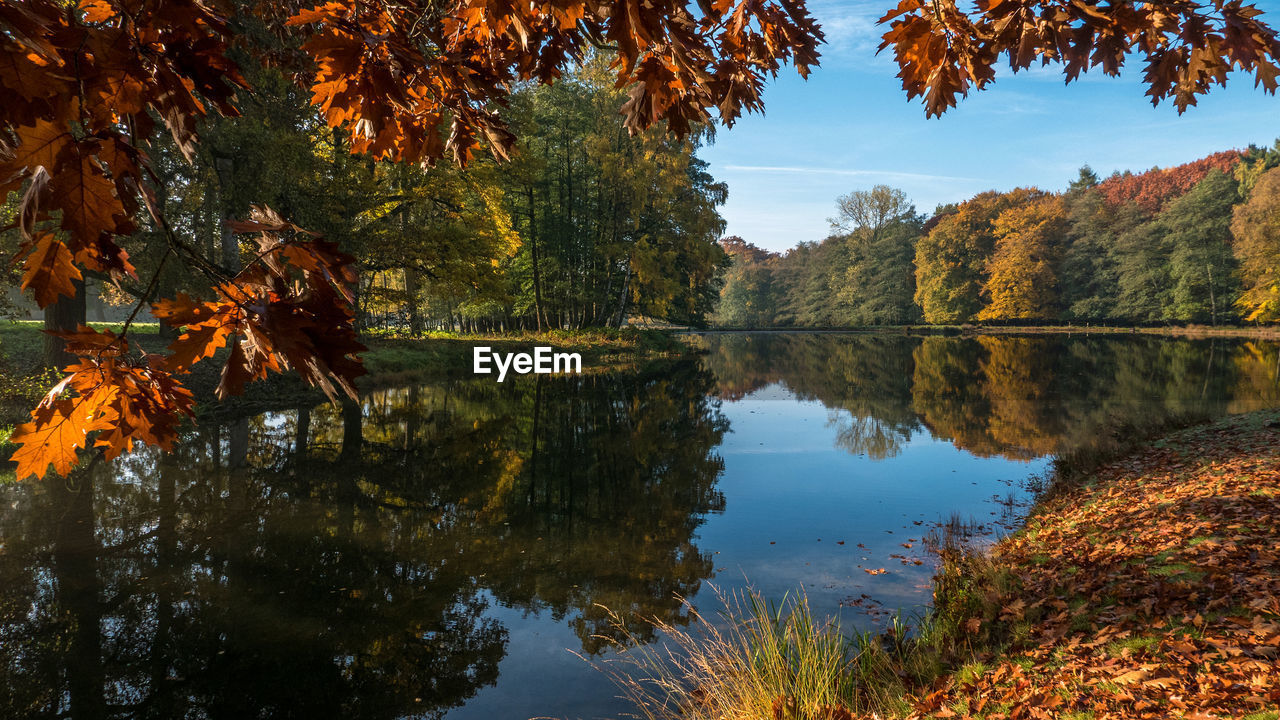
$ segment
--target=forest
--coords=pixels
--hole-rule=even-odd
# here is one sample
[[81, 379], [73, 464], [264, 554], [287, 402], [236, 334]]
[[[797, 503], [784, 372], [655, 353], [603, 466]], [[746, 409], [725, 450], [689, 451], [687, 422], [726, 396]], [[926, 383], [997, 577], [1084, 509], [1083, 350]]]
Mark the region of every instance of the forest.
[[[695, 151], [712, 136], [707, 126], [680, 140], [657, 130], [630, 135], [617, 108], [626, 98], [609, 77], [610, 54], [601, 51], [551, 85], [525, 85], [511, 96], [507, 117], [520, 139], [506, 162], [479, 156], [467, 165], [379, 161], [352, 153], [349, 133], [328, 126], [308, 96], [278, 69], [241, 59], [251, 70], [256, 91], [242, 104], [240, 117], [210, 117], [205, 121], [195, 163], [187, 162], [171, 138], [159, 137], [150, 155], [157, 174], [157, 201], [170, 228], [226, 268], [248, 267], [259, 250], [233, 231], [226, 221], [248, 216], [253, 205], [265, 206], [356, 257], [356, 323], [364, 328], [390, 326], [419, 333], [431, 329], [476, 331], [617, 326], [631, 313], [698, 323], [717, 297], [714, 279], [728, 259], [716, 243], [724, 227], [717, 209], [727, 198], [727, 187], [713, 179]], [[210, 278], [169, 262], [152, 285], [85, 270], [106, 302], [124, 308], [183, 292], [199, 298], [211, 294]], [[145, 217], [135, 232], [119, 241], [140, 278], [150, 278], [166, 259], [168, 234]], [[13, 257], [23, 241], [17, 229], [0, 233], [0, 256]], [[22, 193], [12, 192], [0, 213], [0, 227], [14, 225]], [[15, 289], [32, 285], [20, 267], [6, 267], [8, 284]], [[0, 292], [0, 314], [18, 310], [13, 297]], [[40, 305], [57, 297], [46, 290]]]
[[712, 322], [721, 327], [845, 327], [918, 324], [1232, 324], [1280, 321], [1280, 141], [1273, 147], [1220, 152], [1176, 167], [1117, 173], [1102, 180], [1086, 165], [1064, 191], [1055, 193], [1030, 187], [980, 193], [963, 202], [940, 206], [929, 216], [919, 213], [902, 191], [883, 185], [839, 197], [830, 235], [820, 242], [803, 242], [784, 253], [768, 252], [736, 236], [721, 241], [732, 259]]

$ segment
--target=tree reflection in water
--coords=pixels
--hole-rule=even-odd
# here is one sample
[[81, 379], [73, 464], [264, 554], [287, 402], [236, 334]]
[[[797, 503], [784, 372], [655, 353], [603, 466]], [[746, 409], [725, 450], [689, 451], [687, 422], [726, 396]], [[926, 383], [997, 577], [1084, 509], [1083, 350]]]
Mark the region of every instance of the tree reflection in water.
[[[168, 456], [145, 450], [63, 480], [0, 487], [0, 718], [354, 718], [439, 717], [494, 683], [518, 629], [499, 606], [545, 617], [572, 629], [583, 653], [601, 653], [614, 632], [599, 606], [679, 624], [688, 619], [676, 596], [693, 597], [715, 568], [695, 535], [709, 515], [725, 510], [718, 448], [729, 426], [718, 405], [773, 384], [830, 409], [836, 447], [872, 460], [897, 456], [917, 434], [939, 438], [974, 456], [1027, 459], [1083, 446], [1110, 425], [1188, 414], [1214, 415], [1280, 405], [1280, 354], [1272, 343], [1127, 337], [1006, 336], [952, 337], [881, 334], [710, 335], [703, 358], [641, 370], [567, 377], [465, 380], [376, 392], [357, 402], [301, 407], [249, 417], [207, 418]], [[795, 527], [811, 519], [825, 483], [842, 483], [846, 503], [876, 499], [842, 475], [835, 480], [810, 463], [811, 477], [763, 478], [767, 482], [800, 483], [793, 506], [766, 505], [747, 488], [739, 502]], [[833, 576], [855, 569], [812, 548], [759, 557], [748, 547], [741, 568], [785, 583], [806, 581], [811, 559]], [[649, 624], [633, 622], [631, 632], [650, 640]], [[755, 537], [737, 525], [719, 537]], [[859, 522], [878, 521], [868, 501]]]
[[143, 451], [64, 480], [4, 488], [0, 517], [0, 716], [31, 718], [439, 717], [497, 679], [508, 630], [485, 615], [492, 603], [548, 614], [573, 626], [588, 653], [598, 652], [610, 630], [597, 604], [683, 623], [678, 595], [693, 595], [713, 568], [693, 541], [696, 527], [725, 503], [715, 484], [724, 466], [714, 451], [728, 427], [710, 393], [712, 379], [693, 362], [648, 371], [506, 382], [466, 381], [374, 393], [359, 403], [317, 406], [230, 420], [206, 419], [170, 456]]
[[889, 334], [764, 333], [709, 335], [700, 340], [708, 351], [705, 362], [716, 375], [721, 396], [734, 400], [776, 382], [802, 400], [819, 401], [833, 412], [837, 446], [876, 459], [895, 456], [920, 429], [976, 456], [1030, 459], [1085, 446], [1108, 427], [1153, 423], [1172, 416], [1214, 416], [1280, 405], [1280, 351], [1275, 343], [1226, 339], [1191, 340], [1144, 336], [1011, 335], [960, 337]]

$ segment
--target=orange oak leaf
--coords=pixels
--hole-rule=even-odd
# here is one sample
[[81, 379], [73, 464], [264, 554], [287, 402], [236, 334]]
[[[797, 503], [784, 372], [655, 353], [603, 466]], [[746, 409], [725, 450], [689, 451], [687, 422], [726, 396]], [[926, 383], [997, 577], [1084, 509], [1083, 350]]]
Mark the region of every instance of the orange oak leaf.
[[80, 355], [80, 360], [64, 369], [68, 374], [31, 413], [31, 422], [16, 427], [10, 440], [20, 446], [13, 454], [18, 478], [43, 477], [51, 466], [56, 474], [67, 475], [78, 461], [78, 452], [90, 446], [101, 447], [107, 460], [132, 449], [138, 441], [170, 449], [182, 418], [193, 416], [193, 395], [172, 378], [162, 358], [132, 355], [128, 341], [112, 332], [81, 326], [78, 331], [56, 334], [65, 340], [68, 351]]
[[26, 260], [21, 285], [23, 292], [31, 291], [36, 303], [43, 308], [53, 303], [59, 296], [74, 297], [76, 290], [75, 281], [82, 279], [82, 272], [74, 265], [72, 253], [53, 233], [39, 233], [37, 239], [35, 249]]
[[103, 396], [97, 395], [88, 398], [58, 398], [44, 402], [32, 412], [32, 422], [16, 426], [10, 440], [20, 446], [13, 454], [11, 460], [17, 463], [16, 478], [44, 477], [51, 464], [55, 473], [62, 475], [68, 474], [77, 461], [77, 451], [87, 446], [88, 434], [105, 426], [98, 412]]

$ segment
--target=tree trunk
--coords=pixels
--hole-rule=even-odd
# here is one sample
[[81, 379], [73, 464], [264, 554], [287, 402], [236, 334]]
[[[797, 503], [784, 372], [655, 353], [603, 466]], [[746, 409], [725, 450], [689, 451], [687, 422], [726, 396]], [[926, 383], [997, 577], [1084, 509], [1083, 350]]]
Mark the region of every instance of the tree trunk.
[[65, 694], [69, 715], [76, 718], [103, 718], [107, 716], [104, 689], [105, 678], [101, 640], [103, 608], [97, 572], [99, 546], [95, 536], [94, 485], [91, 473], [81, 472], [77, 482], [52, 484], [65, 511], [59, 521], [53, 548], [53, 578], [57, 588], [60, 611], [71, 628], [63, 640], [69, 647], [63, 662], [67, 686]]
[[628, 260], [625, 277], [621, 287], [619, 302], [619, 308], [614, 327], [621, 327], [625, 319], [627, 302], [629, 291], [629, 284], [631, 277], [631, 266]]
[[230, 423], [229, 429], [228, 452], [228, 461], [227, 468], [232, 469], [239, 469], [246, 468], [249, 464], [248, 457], [249, 453], [250, 431], [248, 418], [238, 418]]
[[533, 186], [526, 186], [529, 211], [529, 233], [530, 237], [535, 299], [535, 316], [538, 333], [543, 331], [542, 293], [541, 288], [538, 244], [535, 217]]
[[215, 168], [219, 179], [220, 191], [219, 195], [220, 205], [220, 212], [221, 264], [227, 270], [236, 274], [241, 268], [238, 240], [226, 222], [233, 218], [234, 210], [231, 206], [229, 189], [234, 181], [234, 159], [229, 157], [217, 157], [215, 161]]
[[[52, 304], [44, 308], [44, 327], [45, 331], [70, 332], [75, 331], [86, 322], [86, 298], [84, 280], [75, 280], [75, 297], [61, 296]], [[45, 365], [60, 370], [75, 361], [75, 356], [66, 351], [65, 340], [46, 333], [43, 338], [43, 356]]]
[[419, 310], [417, 299], [420, 285], [419, 272], [412, 268], [406, 268], [404, 272], [405, 276], [406, 295], [408, 296], [408, 303], [410, 327], [411, 333], [416, 336], [422, 334], [424, 330], [423, 322]]
[[1214, 284], [1211, 263], [1206, 263], [1206, 269], [1208, 277], [1209, 290], [1211, 305], [1211, 325], [1216, 327], [1216, 298], [1214, 290]]
[[340, 452], [339, 462], [349, 462], [359, 459], [361, 453], [363, 441], [362, 424], [363, 417], [361, 403], [346, 397], [342, 398], [343, 438], [342, 448]]
[[311, 408], [306, 406], [298, 408], [298, 413], [296, 429], [294, 454], [296, 458], [301, 459], [305, 458], [309, 441], [311, 417]]

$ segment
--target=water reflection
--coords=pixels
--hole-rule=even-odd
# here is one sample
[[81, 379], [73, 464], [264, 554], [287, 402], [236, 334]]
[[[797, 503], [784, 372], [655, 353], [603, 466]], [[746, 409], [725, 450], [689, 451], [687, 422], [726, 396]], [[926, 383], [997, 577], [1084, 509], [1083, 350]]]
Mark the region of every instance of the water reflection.
[[532, 380], [524, 383], [460, 382], [374, 394], [363, 401], [202, 424], [171, 456], [142, 452], [72, 479], [7, 489], [0, 517], [0, 685], [6, 688], [0, 717], [438, 717], [496, 680], [509, 631], [485, 615], [491, 603], [549, 614], [573, 627], [587, 653], [598, 651], [607, 632], [598, 603], [681, 622], [684, 611], [675, 595], [693, 595], [711, 570], [710, 559], [694, 545], [693, 532], [708, 514], [724, 507], [715, 483], [724, 465], [713, 452], [727, 427], [709, 393], [712, 378], [693, 363], [643, 373]]
[[817, 400], [832, 410], [838, 446], [877, 459], [894, 457], [921, 429], [976, 456], [1030, 459], [1080, 447], [1108, 428], [1150, 422], [1173, 416], [1212, 416], [1280, 406], [1280, 351], [1275, 343], [1225, 339], [1189, 340], [1152, 337], [1039, 335], [960, 337], [872, 334], [764, 333], [756, 334], [711, 334], [698, 339], [708, 352], [705, 363], [717, 374], [720, 395], [735, 400], [777, 382], [803, 400]]
[[[1004, 516], [989, 504], [1045, 462], [1020, 462], [1080, 446], [1111, 425], [1187, 413], [1211, 415], [1280, 405], [1280, 355], [1275, 344], [1134, 337], [917, 337], [900, 334], [707, 335], [702, 358], [649, 368], [573, 377], [451, 381], [373, 393], [359, 402], [291, 408], [250, 417], [206, 418], [169, 456], [143, 451], [63, 480], [0, 489], [0, 718], [367, 718], [616, 714], [609, 682], [574, 659], [579, 672], [547, 659], [565, 648], [601, 655], [614, 632], [600, 606], [679, 624], [687, 619], [678, 595], [712, 603], [700, 590], [712, 576], [728, 590], [747, 577], [773, 598], [803, 583], [820, 612], [839, 612], [843, 599], [869, 592], [889, 609], [927, 602], [929, 565], [915, 563], [927, 522], [961, 512], [990, 523]], [[648, 624], [633, 622], [632, 632], [649, 639]]]

